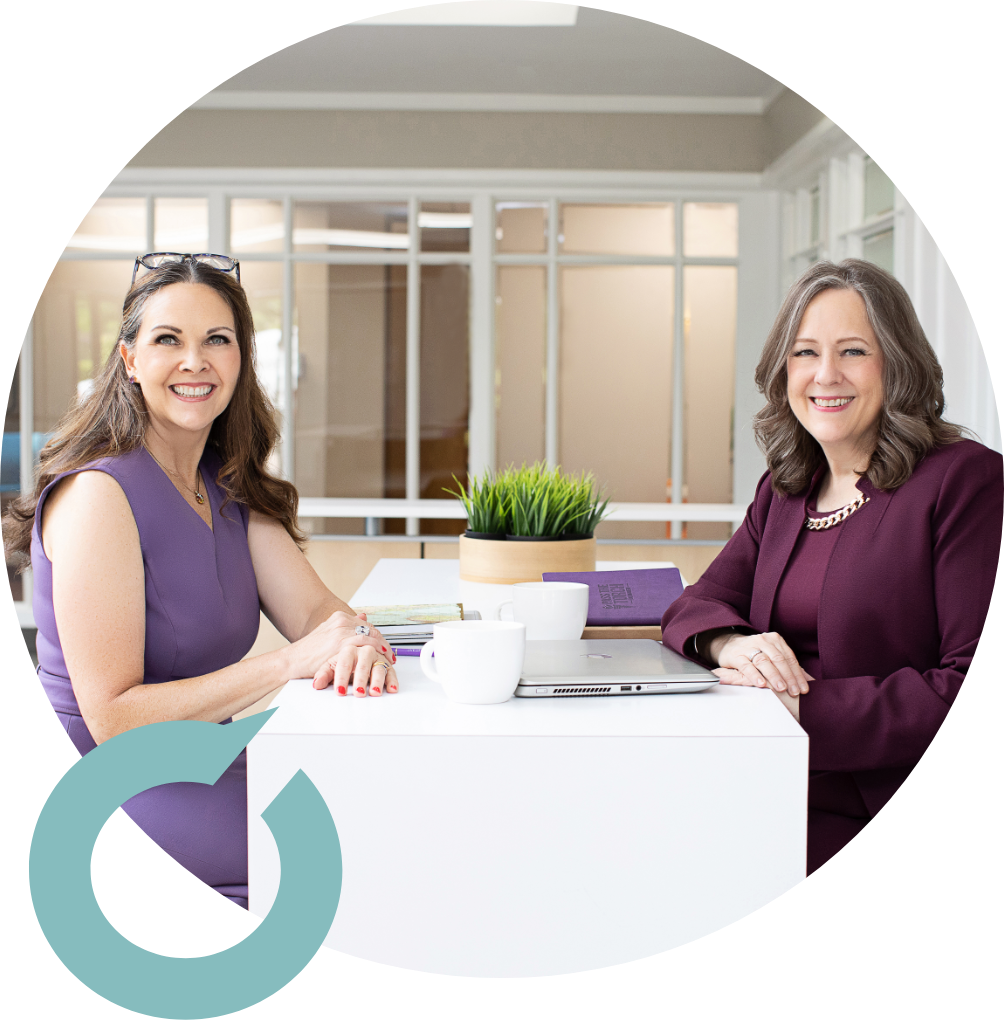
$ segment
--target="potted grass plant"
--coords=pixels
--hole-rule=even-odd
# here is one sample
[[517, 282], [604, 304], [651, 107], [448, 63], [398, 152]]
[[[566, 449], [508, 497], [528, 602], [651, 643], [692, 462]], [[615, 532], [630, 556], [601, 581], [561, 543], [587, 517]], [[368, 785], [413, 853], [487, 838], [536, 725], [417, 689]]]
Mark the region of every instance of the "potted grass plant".
[[556, 571], [586, 571], [595, 569], [596, 556], [594, 530], [607, 511], [608, 501], [591, 473], [567, 474], [538, 462], [469, 479], [467, 489], [447, 490], [460, 499], [468, 516], [468, 529], [460, 539], [460, 575], [463, 580], [507, 584], [540, 579], [542, 573]]

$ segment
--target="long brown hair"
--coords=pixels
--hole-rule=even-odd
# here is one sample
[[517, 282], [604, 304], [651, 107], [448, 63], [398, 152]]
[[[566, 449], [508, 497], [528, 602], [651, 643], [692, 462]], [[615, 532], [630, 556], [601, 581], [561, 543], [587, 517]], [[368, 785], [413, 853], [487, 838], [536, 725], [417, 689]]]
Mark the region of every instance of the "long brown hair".
[[825, 458], [821, 447], [796, 418], [787, 396], [787, 361], [807, 306], [818, 294], [828, 289], [851, 289], [861, 297], [884, 358], [883, 402], [878, 421], [878, 442], [864, 474], [877, 489], [892, 490], [906, 482], [921, 459], [935, 447], [962, 439], [964, 428], [944, 420], [943, 372], [904, 287], [890, 274], [872, 263], [850, 258], [838, 264], [826, 261], [814, 263], [790, 288], [765, 343], [755, 374], [756, 384], [768, 403], [755, 415], [753, 425], [757, 443], [766, 456], [774, 490], [787, 496], [803, 491]]
[[34, 515], [40, 494], [56, 476], [102, 458], [124, 454], [142, 445], [149, 417], [140, 387], [129, 380], [119, 347], [134, 347], [149, 297], [174, 283], [195, 283], [211, 287], [226, 301], [233, 314], [241, 361], [236, 387], [228, 406], [213, 422], [207, 443], [223, 462], [216, 481], [231, 500], [279, 521], [299, 545], [305, 540], [297, 524], [298, 493], [292, 484], [269, 474], [266, 465], [279, 437], [275, 409], [257, 379], [253, 320], [245, 291], [231, 275], [190, 260], [162, 266], [143, 275], [126, 294], [118, 339], [88, 396], [70, 406], [41, 452], [34, 490], [13, 501], [4, 519], [4, 536], [8, 554], [20, 554], [25, 561], [29, 553]]

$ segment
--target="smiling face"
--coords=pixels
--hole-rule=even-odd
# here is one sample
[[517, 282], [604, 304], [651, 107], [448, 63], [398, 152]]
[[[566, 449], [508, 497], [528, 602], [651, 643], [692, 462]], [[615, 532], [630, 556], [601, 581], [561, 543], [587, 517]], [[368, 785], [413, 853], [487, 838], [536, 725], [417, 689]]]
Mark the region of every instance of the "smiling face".
[[142, 323], [132, 348], [120, 348], [127, 371], [140, 385], [153, 428], [165, 439], [182, 432], [205, 439], [214, 420], [227, 407], [236, 387], [240, 371], [241, 359], [232, 311], [221, 295], [205, 284], [175, 283], [160, 289], [149, 298], [144, 309]]
[[874, 448], [877, 436], [877, 424], [884, 398], [883, 375], [884, 357], [868, 318], [864, 302], [856, 291], [849, 289], [827, 289], [818, 294], [807, 306], [787, 360], [787, 393], [790, 406], [799, 421], [819, 443], [832, 467], [837, 463], [848, 469], [861, 468]]

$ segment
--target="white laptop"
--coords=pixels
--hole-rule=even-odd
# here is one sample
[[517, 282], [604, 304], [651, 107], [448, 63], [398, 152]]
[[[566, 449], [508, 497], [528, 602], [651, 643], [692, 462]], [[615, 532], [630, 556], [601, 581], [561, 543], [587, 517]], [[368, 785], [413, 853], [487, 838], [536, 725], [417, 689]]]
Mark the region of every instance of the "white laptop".
[[514, 694], [518, 697], [559, 697], [670, 694], [703, 691], [719, 683], [718, 678], [707, 669], [694, 663], [654, 640], [611, 639], [601, 640], [528, 641], [521, 678]]

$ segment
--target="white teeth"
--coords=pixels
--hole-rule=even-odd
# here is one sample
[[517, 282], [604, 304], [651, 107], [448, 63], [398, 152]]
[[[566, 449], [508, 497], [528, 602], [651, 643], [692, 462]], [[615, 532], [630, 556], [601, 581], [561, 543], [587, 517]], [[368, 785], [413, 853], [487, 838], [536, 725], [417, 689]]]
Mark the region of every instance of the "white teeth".
[[210, 393], [213, 387], [210, 385], [196, 386], [176, 385], [171, 387], [173, 391], [182, 396], [189, 397], [197, 397], [204, 396]]
[[831, 399], [815, 398], [811, 398], [817, 407], [834, 407], [843, 406], [849, 403], [854, 398], [835, 398]]

